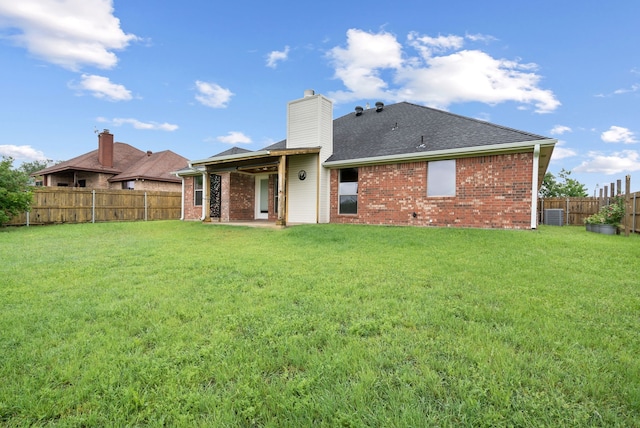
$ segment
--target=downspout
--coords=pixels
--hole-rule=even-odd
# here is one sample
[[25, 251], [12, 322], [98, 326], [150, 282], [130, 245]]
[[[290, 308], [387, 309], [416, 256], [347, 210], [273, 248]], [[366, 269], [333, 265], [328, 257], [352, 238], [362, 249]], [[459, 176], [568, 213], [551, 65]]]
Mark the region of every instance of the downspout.
[[533, 156], [532, 177], [532, 189], [531, 212], [531, 229], [535, 230], [537, 227], [537, 209], [538, 187], [538, 171], [539, 165], [540, 147], [539, 143], [534, 146]]
[[185, 178], [183, 177], [181, 177], [182, 181], [181, 196], [182, 194], [181, 201], [181, 215], [180, 220], [184, 220], [185, 204]]
[[208, 207], [208, 203], [209, 201], [207, 189], [209, 183], [208, 182], [208, 175], [206, 171], [202, 173], [202, 190], [203, 194], [202, 199], [202, 210], [201, 221], [204, 221], [206, 218], [206, 210]]

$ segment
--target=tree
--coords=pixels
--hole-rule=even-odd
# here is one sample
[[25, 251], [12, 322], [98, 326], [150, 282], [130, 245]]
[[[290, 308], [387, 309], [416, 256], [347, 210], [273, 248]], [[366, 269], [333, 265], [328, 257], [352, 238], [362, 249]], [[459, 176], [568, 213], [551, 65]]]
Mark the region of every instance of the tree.
[[539, 193], [540, 197], [546, 198], [555, 197], [584, 197], [588, 196], [585, 185], [570, 177], [571, 171], [567, 171], [563, 168], [558, 174], [558, 181], [552, 173], [548, 172], [544, 176], [542, 185]]
[[18, 169], [18, 170], [23, 172], [29, 175], [34, 172], [39, 171], [46, 168], [52, 164], [52, 160], [48, 160], [40, 161], [36, 160], [31, 162], [23, 162]]
[[35, 184], [33, 183], [42, 180], [42, 176], [36, 176], [31, 179], [30, 175], [35, 172], [46, 168], [54, 163], [52, 160], [46, 160], [42, 161], [37, 160], [30, 162], [23, 162], [17, 170], [24, 172], [29, 177], [30, 184]]
[[21, 212], [29, 210], [32, 199], [32, 193], [29, 186], [29, 176], [25, 172], [12, 169], [13, 163], [13, 158], [4, 156], [0, 162], [0, 226], [8, 222], [14, 216]]

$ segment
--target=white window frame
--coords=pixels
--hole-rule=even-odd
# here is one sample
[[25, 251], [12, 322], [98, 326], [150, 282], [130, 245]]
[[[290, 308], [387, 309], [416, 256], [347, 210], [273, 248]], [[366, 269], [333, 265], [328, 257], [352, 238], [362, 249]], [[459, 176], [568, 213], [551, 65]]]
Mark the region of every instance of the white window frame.
[[[204, 189], [204, 179], [202, 175], [197, 175], [199, 176], [194, 176], [193, 180], [194, 198], [194, 206], [202, 206], [204, 203], [203, 199], [204, 195], [203, 191]], [[198, 205], [198, 194], [200, 194], [200, 202]], [[198, 189], [198, 179], [200, 180], [199, 187]]]

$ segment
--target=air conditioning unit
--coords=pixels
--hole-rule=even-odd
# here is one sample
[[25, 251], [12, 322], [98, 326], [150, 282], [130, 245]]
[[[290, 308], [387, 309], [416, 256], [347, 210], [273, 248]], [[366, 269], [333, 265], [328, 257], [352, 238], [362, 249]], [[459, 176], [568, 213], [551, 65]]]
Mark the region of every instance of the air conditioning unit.
[[547, 225], [559, 226], [563, 226], [564, 213], [564, 209], [544, 209], [544, 224]]

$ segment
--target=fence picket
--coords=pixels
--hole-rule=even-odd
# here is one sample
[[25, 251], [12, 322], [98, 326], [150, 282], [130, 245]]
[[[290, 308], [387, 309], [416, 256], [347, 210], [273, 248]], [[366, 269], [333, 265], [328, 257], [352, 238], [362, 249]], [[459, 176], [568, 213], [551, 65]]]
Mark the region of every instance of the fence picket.
[[169, 192], [101, 189], [50, 187], [33, 188], [33, 198], [31, 211], [14, 217], [8, 224], [13, 226], [26, 225], [36, 225], [62, 223], [78, 223], [120, 221], [179, 219], [181, 214], [181, 192]]

